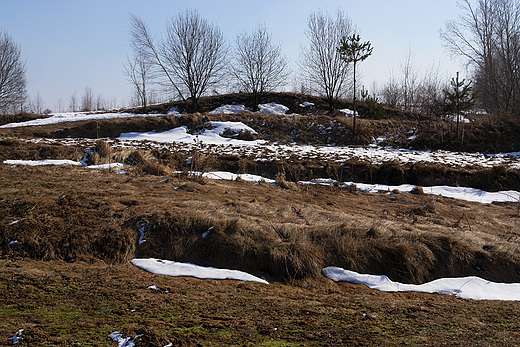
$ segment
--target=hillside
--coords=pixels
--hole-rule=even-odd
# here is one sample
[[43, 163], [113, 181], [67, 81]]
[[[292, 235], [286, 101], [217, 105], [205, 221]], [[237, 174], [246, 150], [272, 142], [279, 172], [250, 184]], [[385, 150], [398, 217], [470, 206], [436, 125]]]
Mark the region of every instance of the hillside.
[[[440, 122], [403, 117], [359, 121], [362, 137], [349, 137], [349, 119], [338, 115], [207, 114], [163, 115], [175, 105], [168, 104], [153, 116], [90, 120], [21, 127], [0, 128], [0, 155], [8, 160], [64, 159], [91, 164], [120, 163], [108, 170], [83, 165], [55, 166], [0, 165], [0, 294], [0, 339], [12, 336], [19, 328], [26, 328], [27, 345], [117, 345], [106, 336], [119, 329], [126, 335], [145, 334], [137, 345], [146, 346], [309, 345], [444, 345], [448, 337], [451, 345], [514, 345], [519, 339], [518, 302], [461, 300], [433, 294], [375, 292], [359, 285], [332, 282], [321, 275], [322, 268], [334, 265], [362, 273], [383, 274], [402, 283], [422, 283], [445, 277], [477, 276], [495, 282], [520, 282], [519, 224], [520, 206], [516, 201], [485, 204], [423, 193], [409, 194], [397, 190], [368, 193], [353, 185], [301, 183], [314, 178], [332, 178], [339, 181], [398, 184], [467, 186], [487, 190], [520, 189], [516, 156], [469, 156], [471, 165], [443, 152], [431, 164], [393, 161], [377, 163], [372, 161], [382, 142], [411, 144], [423, 134], [416, 129], [420, 121], [428, 122], [430, 130], [450, 125]], [[245, 271], [270, 281], [269, 285], [220, 280], [200, 280], [153, 275], [129, 265], [130, 259], [150, 257]], [[353, 146], [370, 152], [371, 158], [334, 159], [329, 152], [296, 152], [306, 144], [345, 144], [351, 141], [366, 141], [368, 146]], [[230, 144], [191, 143], [193, 138], [210, 139], [207, 122], [241, 122], [257, 132], [229, 132], [222, 138], [237, 141]], [[120, 135], [132, 132], [159, 134], [185, 125], [187, 142], [176, 144], [123, 140]], [[219, 171], [260, 175], [267, 179], [261, 182], [212, 180], [195, 173]], [[244, 145], [260, 140], [281, 141], [278, 147]], [[236, 96], [219, 96], [207, 106], [227, 104]], [[305, 95], [293, 102], [318, 102]], [[291, 144], [291, 156], [280, 152]], [[243, 154], [260, 149], [265, 152], [247, 155]], [[224, 152], [241, 148], [242, 152]]]

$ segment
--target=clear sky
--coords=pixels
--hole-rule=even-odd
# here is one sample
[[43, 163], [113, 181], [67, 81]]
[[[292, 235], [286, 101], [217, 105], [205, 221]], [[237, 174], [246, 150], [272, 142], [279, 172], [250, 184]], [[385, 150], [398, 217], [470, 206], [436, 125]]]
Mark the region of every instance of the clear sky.
[[362, 82], [369, 90], [374, 82], [383, 83], [392, 75], [399, 75], [400, 67], [410, 52], [415, 70], [421, 72], [433, 66], [449, 79], [458, 71], [463, 72], [460, 62], [451, 60], [439, 37], [439, 31], [448, 19], [456, 19], [461, 12], [456, 0], [332, 0], [328, 1], [290, 0], [244, 0], [240, 1], [218, 0], [0, 0], [0, 29], [5, 31], [20, 45], [27, 68], [28, 92], [33, 99], [39, 93], [46, 108], [55, 109], [60, 98], [64, 107], [68, 107], [70, 95], [75, 91], [80, 97], [86, 87], [90, 87], [95, 95], [101, 94], [105, 99], [116, 99], [120, 106], [128, 104], [132, 90], [123, 73], [123, 63], [131, 52], [129, 44], [129, 14], [139, 15], [157, 37], [164, 32], [167, 21], [178, 12], [190, 8], [196, 8], [202, 16], [220, 27], [229, 43], [233, 42], [238, 31], [250, 31], [262, 22], [272, 34], [274, 43], [281, 43], [283, 52], [291, 60], [291, 69], [296, 70], [301, 45], [308, 44], [304, 32], [309, 14], [318, 10], [328, 11], [332, 16], [337, 9], [343, 10], [352, 20], [358, 29], [363, 41], [371, 41], [374, 48], [373, 55], [361, 64]]

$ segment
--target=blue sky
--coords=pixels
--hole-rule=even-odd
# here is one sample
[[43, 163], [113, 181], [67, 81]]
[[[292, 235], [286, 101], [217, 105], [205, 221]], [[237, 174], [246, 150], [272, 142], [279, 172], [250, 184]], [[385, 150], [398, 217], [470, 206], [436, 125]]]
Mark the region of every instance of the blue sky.
[[262, 22], [272, 34], [274, 43], [281, 43], [284, 54], [290, 59], [293, 70], [297, 69], [296, 62], [300, 53], [300, 46], [307, 43], [304, 32], [309, 14], [318, 10], [328, 11], [332, 15], [338, 8], [347, 13], [358, 29], [363, 41], [370, 40], [374, 48], [373, 55], [361, 64], [362, 82], [369, 90], [374, 82], [383, 83], [393, 74], [399, 76], [400, 66], [410, 51], [415, 70], [420, 72], [433, 66], [439, 67], [441, 73], [449, 78], [459, 71], [463, 72], [460, 62], [451, 60], [439, 37], [439, 31], [448, 19], [456, 19], [461, 12], [456, 0], [341, 0], [322, 1], [292, 0], [233, 1], [224, 0], [0, 0], [0, 29], [5, 31], [21, 46], [22, 54], [27, 63], [28, 93], [34, 98], [38, 93], [47, 108], [54, 109], [60, 97], [64, 106], [68, 106], [70, 96], [75, 90], [79, 97], [89, 86], [95, 95], [101, 94], [105, 99], [116, 99], [121, 106], [130, 102], [131, 88], [123, 75], [123, 63], [131, 52], [128, 35], [130, 14], [135, 14], [142, 18], [153, 33], [159, 35], [164, 32], [167, 21], [179, 11], [189, 8], [196, 8], [201, 15], [221, 28], [228, 42], [232, 43], [240, 30], [250, 31]]

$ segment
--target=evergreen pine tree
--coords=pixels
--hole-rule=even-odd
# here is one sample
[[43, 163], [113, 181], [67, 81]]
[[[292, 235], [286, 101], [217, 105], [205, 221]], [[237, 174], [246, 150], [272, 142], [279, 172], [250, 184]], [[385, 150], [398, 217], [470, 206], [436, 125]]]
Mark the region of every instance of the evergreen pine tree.
[[469, 110], [475, 106], [476, 102], [476, 95], [472, 92], [471, 81], [466, 83], [465, 79], [459, 80], [459, 72], [457, 72], [456, 77], [451, 80], [449, 89], [444, 89], [443, 91], [445, 96], [444, 111], [449, 114], [452, 114], [456, 116], [456, 132], [458, 137], [459, 131], [459, 125], [462, 113]]
[[343, 38], [340, 43], [341, 44], [338, 50], [343, 60], [348, 63], [353, 63], [353, 87], [354, 91], [353, 96], [353, 106], [354, 110], [353, 121], [353, 130], [354, 136], [356, 133], [356, 66], [358, 62], [363, 61], [371, 55], [373, 50], [369, 41], [360, 44], [360, 35], [352, 35], [347, 38]]

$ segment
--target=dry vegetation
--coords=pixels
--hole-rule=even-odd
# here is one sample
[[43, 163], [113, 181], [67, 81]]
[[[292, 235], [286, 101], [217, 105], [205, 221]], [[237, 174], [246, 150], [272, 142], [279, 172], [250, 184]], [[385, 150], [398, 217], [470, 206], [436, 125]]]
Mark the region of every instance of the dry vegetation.
[[[109, 171], [72, 167], [3, 167], [0, 204], [1, 266], [0, 336], [8, 337], [21, 327], [27, 328], [29, 345], [74, 345], [109, 346], [106, 337], [113, 330], [123, 330], [126, 334], [145, 333], [144, 346], [163, 346], [169, 341], [179, 346], [274, 345], [393, 345], [402, 344], [430, 346], [441, 345], [449, 335], [450, 345], [513, 344], [518, 337], [520, 318], [510, 313], [519, 311], [516, 303], [464, 301], [437, 295], [379, 293], [355, 285], [335, 284], [319, 275], [322, 266], [337, 265], [363, 272], [385, 273], [395, 280], [418, 283], [444, 276], [476, 275], [496, 281], [518, 281], [518, 210], [516, 204], [486, 205], [424, 195], [402, 194], [367, 194], [330, 187], [288, 185], [284, 188], [265, 184], [256, 185], [248, 182], [207, 181], [204, 185], [179, 176], [119, 175]], [[242, 284], [232, 281], [206, 281], [170, 278], [148, 274], [127, 264], [132, 257], [157, 257], [244, 270], [273, 281], [272, 285]], [[139, 245], [138, 223], [146, 226], [145, 244]], [[162, 290], [145, 290], [154, 284]], [[205, 239], [200, 235], [214, 227]]]
[[[85, 159], [91, 164], [124, 163], [127, 174], [81, 167], [14, 167], [0, 164], [0, 342], [21, 328], [27, 328], [25, 344], [33, 346], [109, 346], [106, 336], [116, 329], [128, 335], [142, 333], [141, 346], [209, 346], [248, 345], [280, 346], [303, 345], [403, 345], [426, 346], [449, 345], [515, 345], [520, 337], [519, 304], [511, 302], [479, 302], [435, 295], [378, 293], [356, 285], [332, 283], [321, 275], [321, 268], [332, 265], [366, 273], [385, 274], [395, 281], [421, 283], [442, 277], [474, 275], [498, 282], [520, 282], [520, 204], [514, 203], [485, 205], [418, 193], [365, 194], [353, 189], [295, 184], [290, 182], [313, 175], [382, 183], [457, 184], [496, 189], [519, 189], [518, 172], [504, 168], [471, 170], [438, 166], [375, 165], [351, 162], [347, 171], [325, 160], [287, 160], [283, 162], [255, 163], [246, 158], [148, 149], [123, 149], [110, 146], [106, 141], [72, 146], [21, 141], [17, 137], [114, 136], [127, 131], [166, 130], [183, 124], [195, 129], [208, 120], [242, 121], [261, 131], [260, 137], [288, 139], [297, 132], [304, 141], [318, 141], [323, 134], [315, 124], [336, 124], [337, 138], [347, 138], [348, 120], [325, 116], [191, 115], [60, 124], [42, 127], [0, 129], [0, 157], [12, 159]], [[151, 275], [131, 266], [129, 260], [136, 257], [153, 257], [246, 271], [271, 281], [271, 285], [244, 284], [232, 281], [207, 281]], [[259, 173], [277, 178], [277, 184], [217, 181], [196, 176], [192, 172], [212, 170]], [[403, 116], [398, 120], [364, 121], [367, 138], [400, 128], [395, 144], [404, 139], [417, 120]], [[144, 228], [146, 242], [139, 244], [140, 228]], [[154, 283], [161, 290], [145, 290]]]

